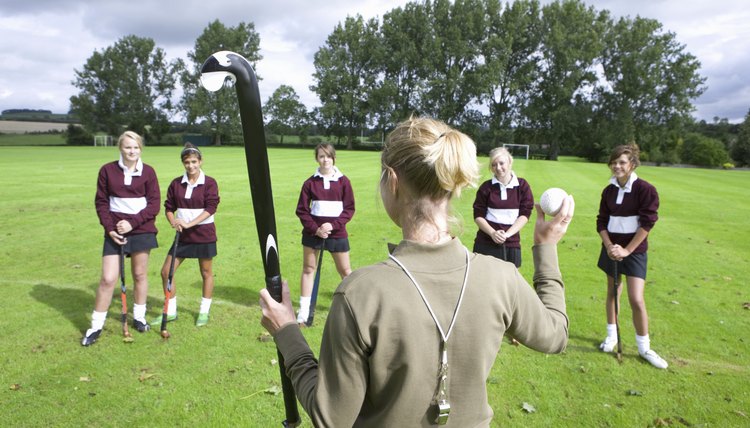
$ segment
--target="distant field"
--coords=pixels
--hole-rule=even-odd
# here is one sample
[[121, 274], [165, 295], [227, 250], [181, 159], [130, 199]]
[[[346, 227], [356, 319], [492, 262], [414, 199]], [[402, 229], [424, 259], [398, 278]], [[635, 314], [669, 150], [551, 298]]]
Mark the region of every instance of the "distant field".
[[36, 122], [22, 121], [0, 120], [0, 133], [9, 134], [20, 134], [36, 132], [65, 131], [68, 125], [67, 123], [51, 122]]
[[[36, 134], [14, 133], [0, 133], [0, 147], [5, 146], [46, 146], [65, 145], [66, 141], [63, 134]], [[4, 122], [0, 121], [0, 125]]]

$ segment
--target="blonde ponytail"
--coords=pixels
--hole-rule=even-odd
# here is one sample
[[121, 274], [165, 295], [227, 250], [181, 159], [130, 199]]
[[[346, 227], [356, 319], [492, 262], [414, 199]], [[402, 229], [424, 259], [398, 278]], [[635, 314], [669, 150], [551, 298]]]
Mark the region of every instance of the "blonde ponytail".
[[413, 117], [397, 125], [389, 135], [385, 143], [381, 158], [382, 168], [386, 170], [391, 168], [397, 173], [399, 180], [409, 188], [415, 199], [426, 197], [434, 201], [460, 194], [463, 188], [475, 185], [479, 177], [479, 169], [476, 157], [476, 146], [469, 137], [440, 121], [428, 118]]
[[423, 147], [426, 163], [431, 166], [434, 171], [440, 188], [456, 196], [460, 196], [461, 190], [466, 187], [475, 185], [479, 175], [476, 159], [476, 147], [471, 139], [463, 133], [451, 129], [438, 136], [434, 143]]

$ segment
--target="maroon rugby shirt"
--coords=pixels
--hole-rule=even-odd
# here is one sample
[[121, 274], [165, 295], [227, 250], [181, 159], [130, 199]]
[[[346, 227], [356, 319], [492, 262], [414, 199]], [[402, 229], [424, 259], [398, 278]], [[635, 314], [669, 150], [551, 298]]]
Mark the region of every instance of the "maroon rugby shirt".
[[[529, 219], [534, 206], [534, 198], [530, 187], [527, 181], [522, 178], [517, 178], [519, 185], [511, 188], [506, 188], [507, 199], [501, 199], [501, 193], [499, 184], [493, 184], [491, 179], [484, 182], [477, 191], [473, 207], [474, 218], [485, 218], [490, 226], [495, 230], [508, 230], [513, 224], [501, 224], [487, 219], [487, 212], [488, 208], [499, 209], [519, 209], [518, 216], [525, 216]], [[496, 245], [491, 237], [479, 229], [476, 234], [475, 243], [482, 243], [492, 245]], [[516, 233], [505, 241], [505, 246], [509, 248], [520, 248], [520, 233]]]
[[[599, 212], [596, 223], [597, 231], [607, 230], [612, 216], [623, 217], [637, 217], [638, 226], [649, 232], [654, 226], [658, 218], [659, 197], [655, 187], [642, 179], [638, 178], [632, 184], [631, 192], [625, 192], [621, 204], [616, 203], [619, 190], [618, 186], [610, 184], [602, 190]], [[635, 230], [631, 233], [620, 233], [608, 232], [611, 242], [625, 248], [635, 235]], [[647, 251], [648, 247], [647, 239], [646, 239], [632, 252], [637, 253], [643, 253]]]
[[[133, 176], [130, 185], [125, 185], [125, 176], [117, 161], [104, 164], [99, 171], [95, 199], [96, 211], [106, 236], [116, 229], [116, 224], [121, 220], [127, 220], [134, 229], [128, 234], [157, 233], [155, 219], [160, 210], [160, 191], [157, 177], [153, 168], [144, 163], [141, 175]], [[147, 207], [134, 214], [130, 214], [119, 212], [112, 212], [110, 208], [110, 197], [121, 198], [145, 198]]]
[[[330, 188], [325, 190], [323, 177], [316, 174], [306, 180], [303, 184], [300, 194], [296, 211], [303, 227], [302, 233], [309, 236], [314, 236], [319, 226], [327, 222], [331, 224], [333, 228], [329, 237], [335, 239], [348, 237], [346, 225], [354, 215], [355, 209], [354, 193], [350, 181], [346, 176], [340, 175], [337, 180], [329, 180]], [[343, 210], [337, 217], [316, 216], [311, 213], [311, 205], [316, 201], [341, 201]]]
[[[215, 215], [220, 200], [218, 186], [217, 182], [211, 177], [205, 175], [205, 182], [194, 187], [190, 199], [185, 198], [188, 184], [183, 182], [184, 175], [176, 178], [170, 183], [164, 205], [166, 211], [175, 213], [179, 209], [201, 209], [206, 211], [211, 215]], [[217, 237], [215, 224], [212, 222], [205, 224], [199, 224], [188, 229], [184, 229], [181, 233], [180, 238], [180, 243], [211, 243], [217, 241]]]

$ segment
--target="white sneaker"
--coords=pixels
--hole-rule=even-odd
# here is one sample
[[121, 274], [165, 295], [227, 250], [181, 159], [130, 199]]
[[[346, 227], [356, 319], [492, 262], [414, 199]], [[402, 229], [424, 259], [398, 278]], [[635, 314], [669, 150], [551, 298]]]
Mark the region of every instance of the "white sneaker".
[[661, 369], [665, 369], [668, 367], [668, 363], [662, 358], [653, 350], [649, 350], [640, 356], [646, 360], [655, 367]]
[[609, 353], [614, 352], [615, 348], [617, 344], [617, 337], [612, 338], [614, 337], [607, 336], [603, 342], [599, 345], [599, 349], [604, 352]]

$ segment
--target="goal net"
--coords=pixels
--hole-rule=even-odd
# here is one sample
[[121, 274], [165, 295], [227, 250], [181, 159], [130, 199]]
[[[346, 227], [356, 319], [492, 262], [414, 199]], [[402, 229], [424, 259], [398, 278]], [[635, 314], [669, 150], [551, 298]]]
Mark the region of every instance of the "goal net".
[[112, 136], [108, 135], [95, 135], [94, 138], [94, 146], [112, 146], [113, 144], [113, 140]]
[[506, 148], [513, 157], [514, 158], [518, 158], [529, 159], [529, 145], [525, 144], [508, 144], [504, 143], [502, 147]]

